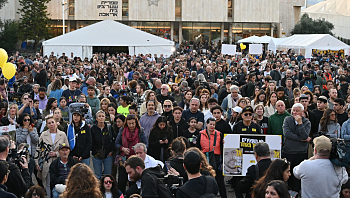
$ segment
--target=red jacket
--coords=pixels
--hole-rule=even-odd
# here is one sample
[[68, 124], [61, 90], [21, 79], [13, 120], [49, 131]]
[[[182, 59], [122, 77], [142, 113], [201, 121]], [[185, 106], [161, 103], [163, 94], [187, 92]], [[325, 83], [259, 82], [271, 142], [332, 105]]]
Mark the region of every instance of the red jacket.
[[220, 132], [216, 130], [211, 134], [210, 135], [210, 146], [209, 143], [209, 139], [208, 135], [206, 131], [206, 129], [200, 131], [199, 136], [200, 136], [199, 138], [200, 142], [199, 142], [201, 150], [204, 153], [208, 152], [213, 150], [214, 141], [215, 135], [215, 131], [217, 135], [216, 140], [216, 145], [214, 149], [214, 153], [216, 155], [221, 155], [221, 132]]

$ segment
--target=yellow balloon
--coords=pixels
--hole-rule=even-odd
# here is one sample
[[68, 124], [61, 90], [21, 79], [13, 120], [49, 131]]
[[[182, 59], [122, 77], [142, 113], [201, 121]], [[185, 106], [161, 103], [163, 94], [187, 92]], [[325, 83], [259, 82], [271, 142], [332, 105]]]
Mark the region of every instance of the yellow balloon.
[[241, 43], [240, 44], [241, 49], [242, 47], [242, 46], [245, 44]]
[[246, 49], [246, 45], [242, 45], [241, 49], [244, 49], [242, 50]]
[[9, 80], [13, 78], [16, 72], [16, 70], [15, 66], [11, 63], [5, 63], [2, 68], [2, 72], [5, 78]]
[[8, 55], [6, 51], [2, 48], [0, 48], [0, 67], [1, 67], [6, 63], [8, 59]]

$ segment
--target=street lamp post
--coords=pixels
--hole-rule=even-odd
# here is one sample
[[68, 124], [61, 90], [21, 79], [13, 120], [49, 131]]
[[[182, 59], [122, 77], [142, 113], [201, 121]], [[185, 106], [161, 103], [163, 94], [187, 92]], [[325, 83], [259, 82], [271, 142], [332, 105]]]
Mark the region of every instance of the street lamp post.
[[62, 0], [62, 6], [63, 20], [63, 34], [65, 34], [65, 10], [64, 7], [66, 3], [67, 5], [67, 3], [63, 1], [65, 0]]

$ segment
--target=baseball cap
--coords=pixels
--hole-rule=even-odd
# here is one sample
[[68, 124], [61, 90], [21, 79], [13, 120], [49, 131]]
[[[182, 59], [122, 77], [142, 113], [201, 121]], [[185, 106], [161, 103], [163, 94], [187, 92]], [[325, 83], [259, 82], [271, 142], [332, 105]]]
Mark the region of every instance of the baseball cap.
[[317, 152], [319, 152], [323, 149], [329, 150], [329, 152], [331, 152], [332, 144], [330, 140], [330, 139], [323, 135], [319, 137], [318, 137], [313, 140], [315, 146], [313, 147], [315, 148]]
[[254, 112], [252, 107], [251, 106], [247, 106], [242, 109], [242, 113], [249, 111], [253, 113]]
[[327, 98], [324, 96], [319, 96], [317, 100], [322, 102], [327, 103]]
[[75, 77], [71, 77], [70, 79], [69, 77], [69, 82], [75, 82], [73, 81], [77, 82], [77, 78]]
[[70, 147], [65, 143], [63, 143], [59, 145], [59, 150], [63, 149], [61, 148], [66, 148], [70, 149]]
[[232, 111], [233, 111], [237, 113], [241, 113], [242, 112], [242, 108], [238, 106], [237, 106], [233, 108], [232, 107]]
[[301, 94], [300, 98], [299, 99], [299, 100], [304, 99], [308, 99], [308, 96], [305, 94]]

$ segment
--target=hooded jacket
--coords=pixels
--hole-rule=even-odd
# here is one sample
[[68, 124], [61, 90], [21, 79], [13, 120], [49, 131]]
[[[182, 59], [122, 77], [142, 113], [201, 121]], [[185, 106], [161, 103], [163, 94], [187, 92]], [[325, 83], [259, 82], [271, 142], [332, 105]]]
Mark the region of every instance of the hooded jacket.
[[[82, 157], [82, 159], [86, 159], [90, 157], [90, 152], [92, 148], [92, 140], [91, 131], [88, 125], [83, 121], [83, 123], [81, 127], [80, 127], [78, 131], [75, 131], [76, 139], [76, 141], [74, 149], [70, 151], [70, 155], [68, 155], [72, 157], [74, 156], [78, 157]], [[66, 129], [65, 131], [67, 134], [68, 129]], [[69, 138], [68, 141], [70, 141]]]
[[106, 123], [103, 129], [101, 130], [97, 125], [93, 125], [91, 128], [91, 135], [93, 140], [95, 140], [92, 143], [92, 155], [95, 156], [98, 152], [98, 150], [103, 148], [105, 156], [106, 157], [107, 157], [109, 153], [113, 151], [114, 146], [114, 142], [112, 141], [113, 137], [113, 130], [111, 126]]
[[179, 122], [177, 123], [175, 123], [174, 118], [172, 118], [169, 123], [169, 125], [170, 125], [172, 129], [173, 135], [172, 135], [174, 139], [178, 137], [183, 136], [184, 130], [185, 132], [188, 128], [188, 125], [184, 118], [181, 118]]
[[158, 198], [156, 197], [162, 198], [169, 197], [173, 197], [170, 191], [166, 186], [165, 184], [159, 184], [157, 181], [158, 178], [164, 178], [165, 174], [162, 170], [160, 166], [157, 166], [153, 168], [148, 168], [143, 171], [141, 175], [141, 196], [144, 198]]

